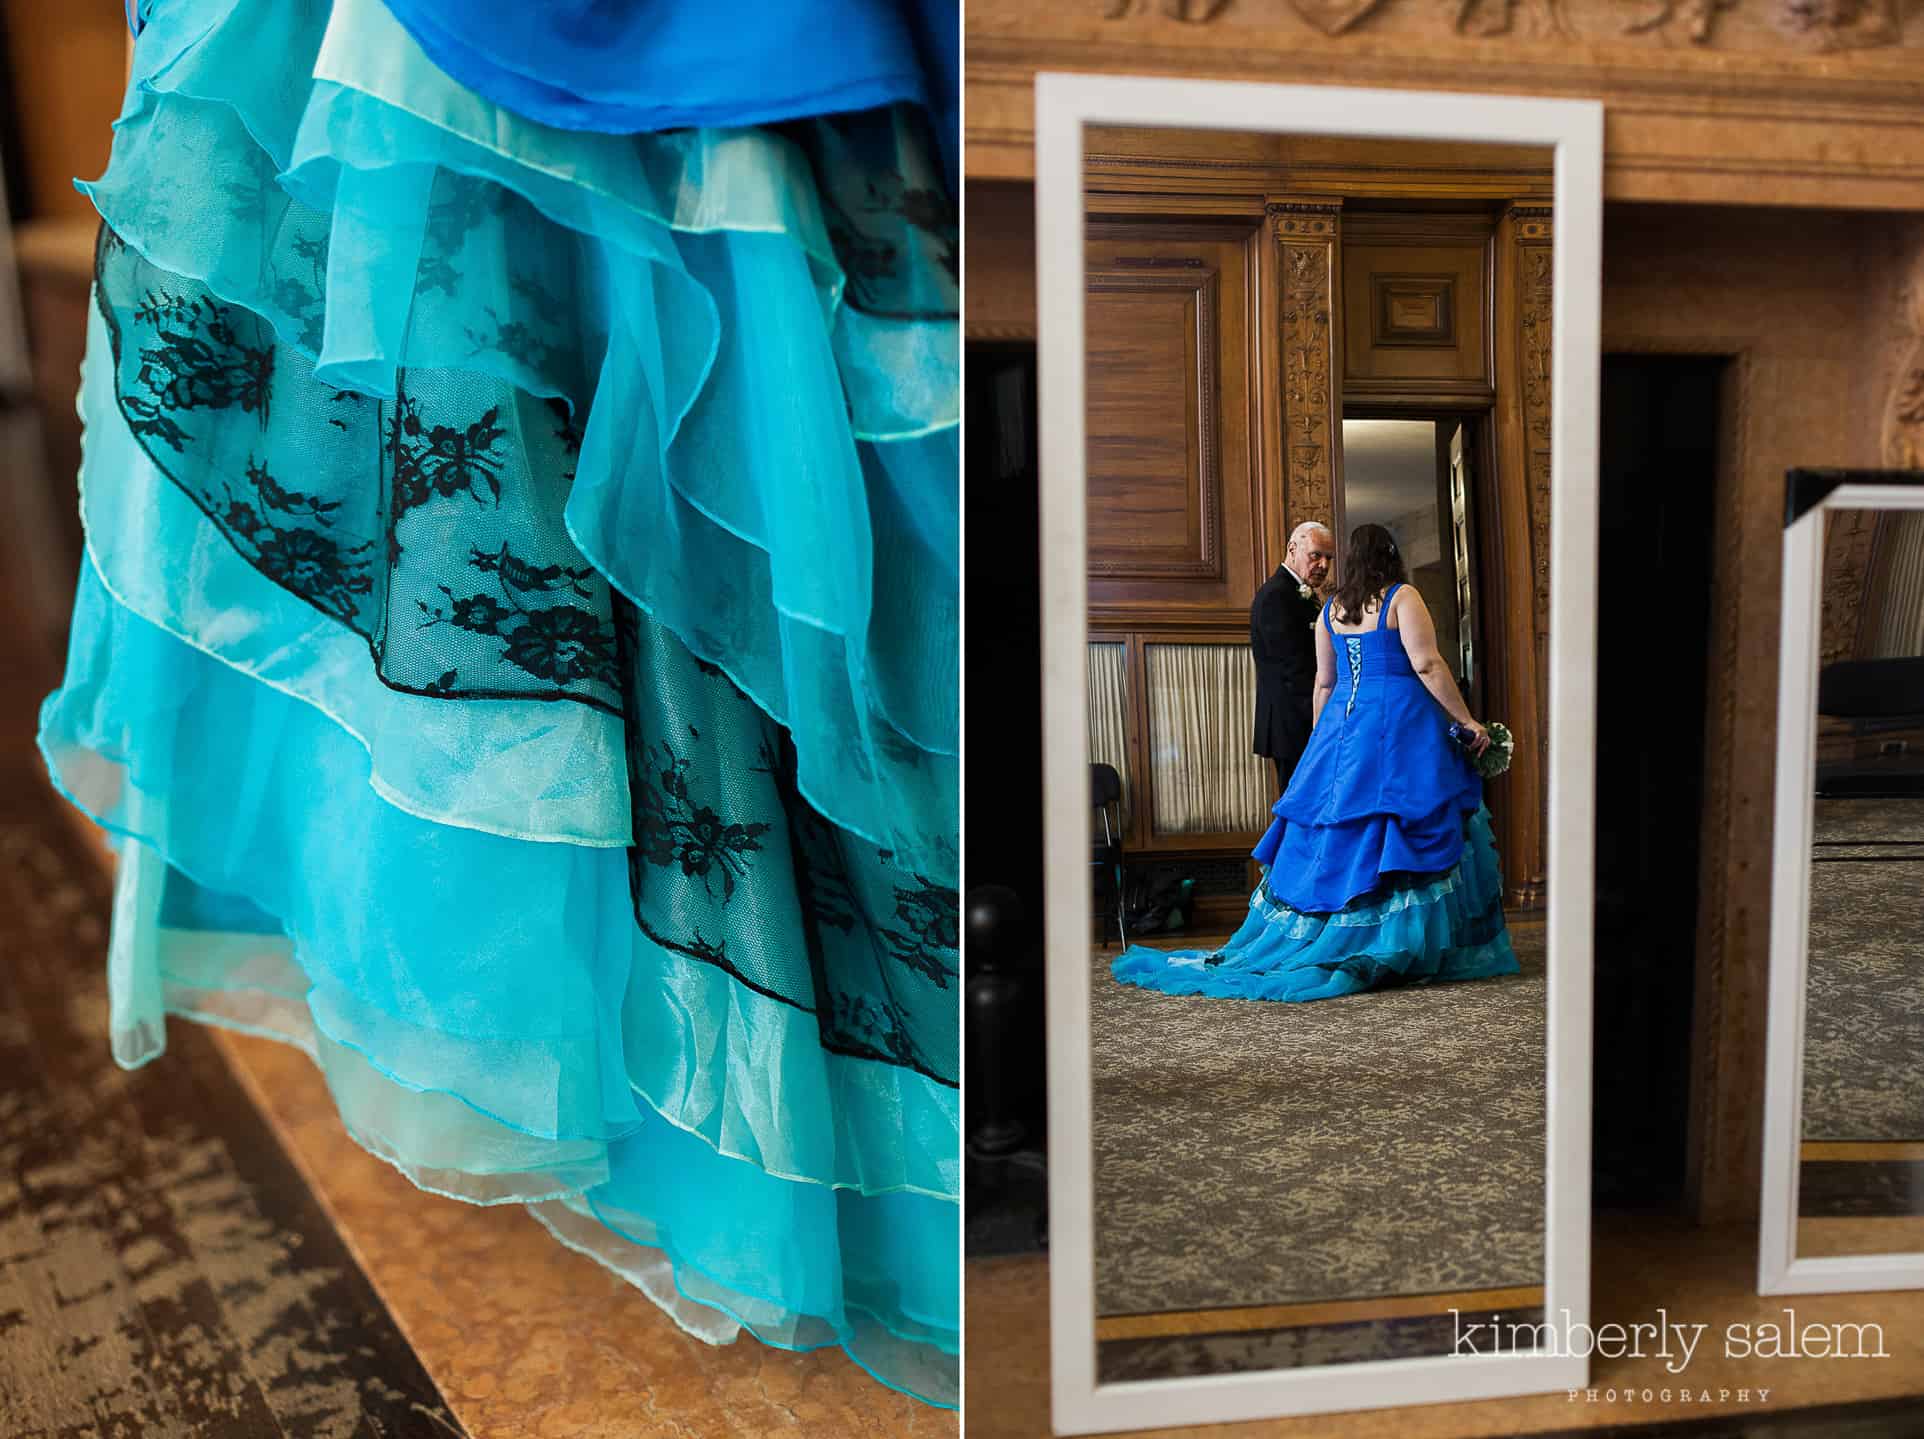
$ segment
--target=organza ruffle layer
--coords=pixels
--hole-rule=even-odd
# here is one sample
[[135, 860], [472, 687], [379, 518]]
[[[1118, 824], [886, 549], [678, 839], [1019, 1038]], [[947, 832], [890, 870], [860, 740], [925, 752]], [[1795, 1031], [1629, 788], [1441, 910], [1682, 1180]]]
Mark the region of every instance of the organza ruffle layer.
[[[955, 875], [958, 332], [953, 317], [900, 319], [855, 308], [811, 162], [794, 143], [758, 130], [624, 137], [555, 132], [487, 104], [440, 77], [378, 6], [286, 7], [255, 0], [185, 0], [162, 8], [145, 29], [107, 175], [86, 188], [128, 253], [103, 257], [103, 307], [119, 351], [121, 401], [150, 456], [215, 517], [268, 481], [336, 521], [331, 554], [361, 565], [330, 597], [333, 609], [374, 646], [383, 683], [419, 691], [462, 669], [453, 650], [423, 649], [418, 611], [449, 577], [409, 577], [412, 555], [468, 551], [458, 526], [481, 525], [485, 548], [537, 572], [593, 570], [606, 584], [589, 609], [626, 595], [723, 669], [793, 734], [802, 791], [833, 822], [890, 848], [911, 868], [952, 885]], [[512, 833], [480, 785], [450, 796], [438, 766], [375, 754], [376, 784], [417, 812]], [[548, 797], [553, 837], [619, 845], [629, 841], [619, 790]], [[954, 298], [952, 281], [922, 248], [894, 252], [887, 297], [920, 314]], [[259, 370], [259, 404], [212, 409], [203, 390], [234, 382], [234, 363], [191, 366], [223, 322]], [[829, 157], [884, 168], [899, 188], [920, 164], [906, 136], [884, 128], [888, 153]], [[407, 491], [408, 479], [442, 499], [464, 490], [481, 502], [452, 529]], [[250, 56], [311, 57], [316, 81], [304, 91]], [[587, 768], [608, 743], [591, 716], [567, 716]], [[590, 704], [610, 698], [581, 664], [554, 689]], [[330, 705], [358, 733], [377, 722]]]
[[1111, 970], [1119, 981], [1174, 994], [1281, 1001], [1315, 1001], [1401, 984], [1483, 978], [1518, 972], [1502, 914], [1500, 871], [1487, 809], [1479, 807], [1462, 827], [1461, 861], [1447, 873], [1390, 890], [1335, 913], [1303, 913], [1272, 898], [1267, 877], [1254, 896], [1245, 922], [1220, 950], [1168, 952], [1133, 945], [1115, 960]]
[[1482, 805], [1482, 782], [1460, 747], [1448, 737], [1448, 717], [1411, 669], [1399, 631], [1380, 626], [1358, 635], [1330, 635], [1339, 657], [1338, 687], [1328, 701], [1283, 794], [1272, 808], [1274, 819], [1252, 854], [1268, 873], [1270, 894], [1298, 911], [1317, 913], [1339, 910], [1405, 875], [1438, 875], [1457, 864], [1466, 820]]
[[[1340, 910], [1410, 875], [1436, 875], [1454, 866], [1462, 849], [1466, 823], [1482, 803], [1479, 789], [1465, 788], [1424, 813], [1409, 815], [1376, 812], [1333, 823], [1306, 823], [1283, 815], [1289, 796], [1277, 802], [1277, 814], [1251, 854], [1268, 874], [1270, 897], [1302, 912], [1319, 913]], [[1460, 755], [1444, 754], [1441, 760], [1452, 769], [1461, 768]]]

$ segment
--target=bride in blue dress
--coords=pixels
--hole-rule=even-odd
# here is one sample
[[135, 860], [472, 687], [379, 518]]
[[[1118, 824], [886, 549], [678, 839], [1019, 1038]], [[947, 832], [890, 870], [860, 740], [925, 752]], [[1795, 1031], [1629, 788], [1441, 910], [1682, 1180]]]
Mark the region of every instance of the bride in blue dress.
[[[1287, 1001], [1319, 1000], [1400, 984], [1490, 977], [1519, 971], [1505, 928], [1499, 865], [1479, 775], [1471, 762], [1491, 741], [1487, 730], [1472, 718], [1436, 645], [1432, 619], [1388, 530], [1368, 523], [1351, 533], [1341, 585], [1316, 622], [1318, 665], [1311, 738], [1254, 856], [1265, 869], [1245, 922], [1220, 950], [1170, 953], [1132, 945], [1112, 965], [1117, 980], [1170, 993]], [[1469, 731], [1467, 746], [1450, 738], [1452, 721]]]

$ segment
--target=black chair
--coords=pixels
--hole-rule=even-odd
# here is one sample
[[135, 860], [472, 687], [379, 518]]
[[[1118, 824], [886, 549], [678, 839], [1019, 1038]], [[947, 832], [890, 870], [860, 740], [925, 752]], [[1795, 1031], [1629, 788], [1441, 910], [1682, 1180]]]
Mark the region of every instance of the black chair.
[[[1817, 713], [1848, 722], [1854, 747], [1860, 750], [1861, 757], [1819, 764], [1815, 792], [1824, 798], [1924, 797], [1924, 747], [1917, 743], [1924, 728], [1924, 657], [1843, 661], [1824, 666], [1819, 675]], [[1861, 754], [1869, 743], [1878, 744], [1877, 756]]]
[[1092, 819], [1091, 839], [1097, 913], [1104, 913], [1102, 935], [1106, 937], [1108, 908], [1113, 906], [1119, 944], [1127, 944], [1124, 910], [1125, 899], [1123, 879], [1122, 809], [1123, 791], [1121, 777], [1112, 765], [1097, 763], [1090, 766], [1091, 811], [1100, 818], [1100, 832]]

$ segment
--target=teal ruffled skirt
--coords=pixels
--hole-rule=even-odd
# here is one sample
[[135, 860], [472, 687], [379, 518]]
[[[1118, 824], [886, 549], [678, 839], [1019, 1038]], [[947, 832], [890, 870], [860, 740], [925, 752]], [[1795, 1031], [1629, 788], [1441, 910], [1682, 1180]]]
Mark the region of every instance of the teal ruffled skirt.
[[628, 1277], [701, 1338], [843, 1349], [884, 1381], [936, 1403], [954, 1403], [959, 1349], [955, 225], [913, 110], [878, 111], [780, 128], [617, 136], [551, 130], [489, 105], [441, 76], [375, 1], [169, 0], [144, 27], [107, 174], [85, 187], [104, 219], [82, 393], [86, 550], [65, 684], [44, 706], [41, 743], [57, 785], [120, 840], [111, 960], [113, 1052], [131, 1066], [160, 1054], [170, 1013], [288, 1039], [315, 1056], [354, 1136], [425, 1189], [477, 1203], [524, 1203], [560, 1240]]
[[1112, 964], [1117, 980], [1168, 993], [1279, 1001], [1316, 1001], [1406, 984], [1486, 978], [1519, 972], [1503, 916], [1499, 865], [1487, 809], [1480, 806], [1464, 820], [1460, 859], [1450, 870], [1386, 884], [1333, 912], [1305, 912], [1274, 896], [1268, 873], [1253, 897], [1244, 923], [1220, 950], [1168, 952], [1131, 945]]

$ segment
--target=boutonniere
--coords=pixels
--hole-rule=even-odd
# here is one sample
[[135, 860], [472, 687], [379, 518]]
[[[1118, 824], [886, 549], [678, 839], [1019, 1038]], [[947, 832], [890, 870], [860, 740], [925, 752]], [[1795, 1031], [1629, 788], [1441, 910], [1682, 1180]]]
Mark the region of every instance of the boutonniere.
[[1313, 589], [1306, 583], [1299, 583], [1299, 596], [1306, 600], [1310, 600], [1315, 597]]

